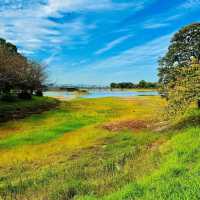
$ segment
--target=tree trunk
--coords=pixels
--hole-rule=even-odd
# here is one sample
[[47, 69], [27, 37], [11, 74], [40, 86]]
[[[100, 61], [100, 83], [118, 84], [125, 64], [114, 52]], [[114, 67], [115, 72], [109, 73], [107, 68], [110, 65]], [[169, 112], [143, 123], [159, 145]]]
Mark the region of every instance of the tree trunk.
[[197, 103], [198, 108], [200, 109], [200, 100], [198, 100]]

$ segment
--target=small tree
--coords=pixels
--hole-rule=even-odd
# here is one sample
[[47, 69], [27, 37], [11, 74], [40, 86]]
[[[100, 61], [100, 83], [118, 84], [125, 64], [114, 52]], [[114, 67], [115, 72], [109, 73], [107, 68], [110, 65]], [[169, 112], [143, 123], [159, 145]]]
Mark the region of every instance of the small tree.
[[46, 78], [45, 69], [44, 71], [44, 66], [41, 65], [33, 61], [27, 61], [26, 65], [22, 69], [18, 87], [19, 87], [20, 90], [19, 97], [22, 98], [30, 99], [34, 91], [39, 96], [42, 96], [42, 91], [44, 82]]
[[42, 96], [42, 92], [44, 83], [46, 79], [45, 66], [35, 62], [31, 61], [30, 63], [29, 61], [29, 65], [31, 69], [31, 73], [30, 88], [33, 93], [34, 90], [37, 96]]

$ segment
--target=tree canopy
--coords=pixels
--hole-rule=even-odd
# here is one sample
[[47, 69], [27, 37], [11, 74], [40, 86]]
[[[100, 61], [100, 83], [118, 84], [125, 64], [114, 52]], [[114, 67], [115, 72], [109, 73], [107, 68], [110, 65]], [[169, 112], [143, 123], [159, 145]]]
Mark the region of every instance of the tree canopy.
[[181, 111], [185, 111], [193, 102], [197, 102], [198, 107], [200, 107], [200, 23], [196, 23], [185, 27], [175, 34], [172, 39], [170, 45], [166, 54], [159, 62], [160, 65], [159, 70], [159, 74], [161, 86], [161, 91], [168, 100], [169, 106], [168, 112], [171, 114], [176, 114]]
[[25, 96], [21, 94], [26, 94], [27, 98], [28, 96], [30, 97], [34, 91], [42, 90], [42, 86], [45, 80], [45, 75], [43, 66], [35, 62], [31, 61], [27, 58], [18, 52], [17, 47], [3, 39], [0, 39], [0, 95], [3, 96], [14, 94], [16, 94], [21, 97]]
[[178, 76], [175, 82], [171, 83], [173, 84], [173, 89], [171, 89], [170, 83], [168, 84], [169, 90], [169, 114], [175, 115], [179, 112], [182, 112], [186, 110], [193, 102], [197, 102], [198, 107], [200, 107], [200, 66], [199, 62], [195, 57], [191, 58], [191, 62], [190, 66], [184, 68], [180, 68], [179, 71]]
[[200, 23], [194, 23], [183, 28], [175, 34], [171, 40], [171, 42], [167, 52], [164, 57], [162, 57], [159, 61], [159, 81], [161, 84], [162, 88], [162, 92], [167, 96], [168, 91], [166, 86], [169, 82], [171, 86], [171, 87], [175, 86], [171, 83], [176, 82], [177, 74], [179, 73], [179, 69], [183, 67], [187, 67], [190, 66], [190, 57], [194, 57], [198, 60], [200, 60]]

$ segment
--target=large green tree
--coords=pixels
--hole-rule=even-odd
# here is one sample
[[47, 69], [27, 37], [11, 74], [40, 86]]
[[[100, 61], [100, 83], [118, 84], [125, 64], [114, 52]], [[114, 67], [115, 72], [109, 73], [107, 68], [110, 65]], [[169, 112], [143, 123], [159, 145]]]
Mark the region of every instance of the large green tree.
[[200, 23], [194, 23], [183, 28], [175, 34], [171, 40], [171, 42], [167, 52], [166, 55], [159, 60], [159, 81], [161, 84], [162, 88], [161, 92], [167, 96], [168, 96], [169, 88], [169, 84], [168, 86], [169, 82], [172, 89], [175, 85], [172, 83], [174, 82], [175, 83], [178, 77], [179, 69], [183, 67], [185, 68], [186, 67], [190, 66], [191, 57], [195, 57], [198, 60], [200, 60]]
[[[190, 66], [186, 67], [180, 68], [178, 72], [179, 72], [176, 81], [171, 82], [167, 85], [168, 89], [168, 100], [169, 98], [168, 105], [168, 113], [173, 115], [179, 113], [177, 112], [182, 112], [186, 110], [193, 102], [197, 102], [197, 105], [200, 109], [200, 67], [199, 60], [192, 56]], [[173, 88], [172, 89], [171, 84], [173, 84]]]

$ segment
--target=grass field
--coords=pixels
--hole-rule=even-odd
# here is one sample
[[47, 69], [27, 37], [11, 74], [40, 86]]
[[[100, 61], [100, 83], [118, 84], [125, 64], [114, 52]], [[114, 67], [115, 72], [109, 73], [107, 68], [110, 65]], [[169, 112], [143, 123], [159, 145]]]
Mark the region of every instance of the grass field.
[[72, 199], [85, 200], [94, 200], [98, 199], [107, 200], [158, 199], [200, 199], [200, 192], [200, 122], [200, 111], [193, 109], [180, 119], [173, 123], [170, 129], [158, 131], [163, 126], [161, 113], [166, 103], [159, 97], [135, 97], [133, 98], [126, 98], [80, 99], [63, 102], [56, 109], [16, 121], [12, 121], [0, 124], [0, 199], [39, 200], [49, 199], [68, 200]]

